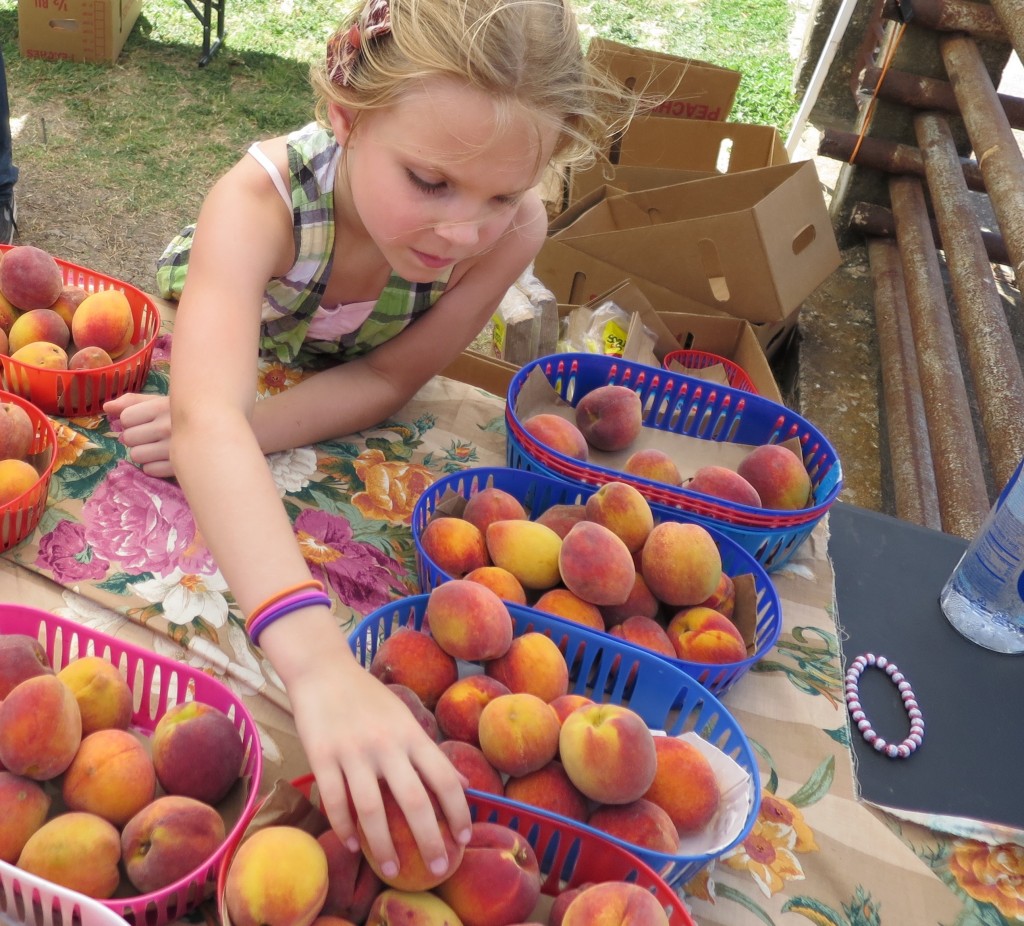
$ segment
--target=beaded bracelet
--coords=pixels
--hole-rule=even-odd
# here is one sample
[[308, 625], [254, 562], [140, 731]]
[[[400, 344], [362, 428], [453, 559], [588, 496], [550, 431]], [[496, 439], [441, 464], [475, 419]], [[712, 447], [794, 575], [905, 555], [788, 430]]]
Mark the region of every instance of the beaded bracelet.
[[318, 605], [330, 607], [332, 603], [331, 598], [323, 592], [309, 591], [287, 597], [250, 617], [246, 629], [254, 645], [259, 645], [258, 640], [263, 631], [271, 624], [282, 617], [302, 608]]
[[[851, 662], [845, 677], [845, 699], [851, 718], [858, 728], [866, 742], [876, 750], [891, 758], [907, 758], [922, 745], [925, 727], [923, 716], [910, 683], [896, 665], [885, 657], [867, 653], [858, 656]], [[883, 670], [900, 692], [904, 708], [910, 721], [909, 735], [900, 744], [890, 743], [876, 733], [861, 706], [859, 691], [859, 679], [864, 669], [871, 666]]]
[[323, 584], [318, 580], [310, 578], [280, 590], [266, 599], [253, 610], [246, 621], [246, 628], [247, 632], [259, 614], [286, 597], [308, 589], [312, 589], [321, 593], [325, 592]]

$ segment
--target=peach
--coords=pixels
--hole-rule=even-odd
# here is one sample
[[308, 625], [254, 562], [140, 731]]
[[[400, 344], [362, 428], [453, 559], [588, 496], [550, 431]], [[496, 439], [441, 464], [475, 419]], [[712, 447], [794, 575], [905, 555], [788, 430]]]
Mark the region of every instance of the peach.
[[486, 533], [487, 526], [492, 522], [500, 520], [523, 519], [527, 517], [523, 504], [515, 496], [508, 492], [493, 486], [489, 486], [471, 495], [467, 501], [462, 513], [463, 518], [476, 526], [482, 533]]
[[723, 664], [738, 662], [747, 658], [747, 648], [742, 636], [735, 624], [730, 619], [713, 609], [702, 606], [693, 606], [681, 610], [672, 617], [666, 630], [679, 659], [700, 663]]
[[697, 469], [685, 487], [689, 490], [751, 507], [760, 508], [762, 503], [758, 492], [745, 478], [735, 471], [727, 467], [715, 465], [706, 465]]
[[505, 601], [523, 605], [527, 604], [527, 598], [525, 590], [517, 578], [510, 572], [502, 567], [492, 565], [479, 567], [466, 574], [465, 579], [472, 582], [476, 582], [488, 588]]
[[476, 820], [472, 826], [470, 838], [461, 864], [435, 891], [460, 917], [464, 926], [493, 926], [523, 921], [533, 910], [541, 894], [541, 878], [538, 860], [532, 847], [524, 836], [503, 824]]
[[588, 444], [583, 434], [573, 422], [556, 414], [550, 413], [538, 413], [525, 420], [522, 424], [523, 429], [537, 441], [548, 448], [572, 459], [583, 461], [587, 461], [589, 454]]
[[592, 812], [587, 822], [592, 827], [632, 845], [662, 854], [673, 855], [678, 852], [679, 838], [672, 820], [664, 809], [651, 801], [641, 798], [627, 804], [601, 805]]
[[633, 588], [636, 572], [632, 556], [627, 546], [615, 533], [600, 524], [585, 520], [575, 525], [562, 541], [558, 559], [559, 573], [565, 586], [582, 599], [596, 605], [616, 605], [624, 602]]
[[626, 804], [640, 798], [650, 786], [656, 772], [656, 755], [653, 735], [639, 715], [623, 705], [597, 703], [579, 708], [570, 714], [561, 726], [559, 741], [559, 757], [570, 779], [583, 794], [595, 801], [606, 804]]
[[698, 604], [712, 608], [731, 618], [735, 607], [735, 584], [732, 577], [723, 571], [718, 585], [713, 593], [706, 599]]
[[0, 328], [0, 354], [7, 356], [10, 354], [8, 334]]
[[141, 894], [157, 891], [185, 877], [211, 859], [225, 839], [225, 824], [220, 814], [208, 804], [187, 797], [167, 795], [156, 798], [127, 821], [121, 833], [121, 856], [128, 879]]
[[80, 286], [74, 285], [64, 285], [56, 300], [48, 308], [60, 315], [70, 331], [73, 316], [76, 309], [89, 294], [87, 290]]
[[[120, 729], [103, 729], [84, 737], [75, 756], [63, 776], [62, 795], [65, 805], [72, 810], [88, 812], [102, 817], [120, 828], [155, 798], [156, 774], [147, 750], [133, 734]], [[206, 757], [201, 761], [194, 755], [193, 762], [201, 767]]]
[[580, 598], [572, 592], [565, 588], [555, 588], [544, 593], [533, 605], [535, 609], [564, 618], [594, 629], [601, 631], [605, 630], [605, 625], [601, 610], [595, 605]]
[[550, 704], [558, 716], [561, 724], [567, 716], [579, 707], [595, 703], [591, 698], [585, 695], [574, 693], [569, 693], [553, 699]]
[[458, 772], [466, 778], [468, 787], [477, 791], [503, 796], [504, 788], [502, 776], [488, 760], [480, 748], [467, 742], [456, 740], [446, 740], [440, 744], [440, 748]]
[[375, 898], [367, 919], [367, 926], [387, 926], [387, 924], [402, 924], [402, 926], [461, 926], [461, 922], [453, 910], [435, 893], [428, 891], [408, 891], [392, 889], [386, 889]]
[[68, 359], [68, 370], [80, 370], [95, 369], [111, 365], [113, 361], [109, 354], [101, 347], [89, 346], [77, 349]]
[[428, 710], [433, 711], [442, 693], [458, 679], [458, 667], [455, 658], [443, 650], [431, 635], [408, 627], [402, 627], [380, 642], [372, 658], [369, 668], [371, 674], [385, 684], [399, 683], [406, 686], [416, 693]]
[[676, 650], [664, 627], [656, 620], [640, 615], [634, 615], [620, 624], [615, 626], [609, 631], [611, 635], [620, 638], [658, 654], [672, 659], [676, 658]]
[[[21, 312], [0, 292], [0, 330], [4, 335], [8, 334], [14, 322]], [[5, 349], [4, 353], [8, 352]]]
[[430, 593], [425, 609], [425, 618], [431, 635], [443, 650], [458, 659], [469, 661], [485, 661], [503, 655], [511, 643], [513, 635], [512, 619], [506, 606], [496, 594], [481, 584], [458, 579], [453, 579], [434, 588]]
[[357, 827], [360, 844], [369, 864], [379, 879], [389, 886], [404, 891], [427, 891], [439, 884], [455, 870], [462, 861], [465, 846], [455, 841], [435, 795], [428, 791], [430, 802], [438, 824], [449, 863], [448, 869], [440, 875], [433, 873], [423, 858], [404, 814], [397, 800], [387, 784], [381, 781], [381, 794], [388, 826], [398, 861], [398, 873], [392, 876], [386, 876], [373, 856], [361, 825], [357, 819]]
[[549, 912], [549, 917], [548, 926], [562, 926], [566, 910], [571, 903], [586, 887], [590, 886], [594, 882], [585, 882], [574, 887], [563, 890], [553, 899]]
[[623, 482], [615, 481], [603, 484], [587, 501], [585, 506], [587, 519], [609, 529], [623, 541], [630, 553], [634, 553], [641, 548], [654, 525], [653, 512], [647, 499], [633, 486]]
[[3, 813], [0, 817], [0, 861], [15, 863], [29, 837], [45, 823], [51, 804], [51, 797], [37, 782], [6, 771], [0, 771], [0, 804], [3, 808]]
[[498, 696], [511, 693], [509, 687], [497, 679], [485, 674], [474, 674], [458, 679], [443, 692], [435, 705], [434, 715], [441, 731], [446, 738], [479, 745], [479, 716], [485, 705]]
[[664, 451], [656, 448], [641, 448], [630, 455], [623, 464], [622, 471], [627, 474], [677, 487], [682, 485], [683, 479], [680, 470], [672, 457]]
[[514, 575], [526, 590], [545, 590], [559, 583], [558, 558], [563, 540], [554, 531], [542, 524], [528, 520], [512, 519], [494, 522], [489, 525], [485, 536], [487, 549], [492, 563], [505, 569]]
[[14, 458], [23, 459], [28, 456], [35, 433], [35, 429], [29, 414], [23, 407], [12, 402], [0, 402], [0, 459]]
[[343, 918], [343, 922], [364, 922], [374, 898], [383, 888], [383, 884], [370, 867], [361, 850], [349, 848], [331, 828], [316, 837], [326, 855], [328, 868], [328, 890], [321, 912], [321, 917]]
[[[638, 615], [654, 619], [658, 615], [660, 608], [660, 603], [650, 590], [640, 570], [635, 575], [633, 586], [624, 602], [618, 605], [606, 605], [601, 607], [602, 615], [607, 629], [623, 622], [627, 618]], [[638, 558], [643, 559], [634, 554], [634, 565]]]
[[224, 902], [233, 926], [309, 926], [319, 914], [328, 891], [328, 871], [326, 854], [316, 838], [303, 830], [291, 825], [274, 825], [257, 830], [243, 840], [230, 862], [225, 880]]
[[53, 304], [60, 294], [64, 284], [61, 270], [55, 259], [46, 250], [30, 245], [22, 245], [11, 248], [0, 263], [0, 290], [13, 306], [22, 311], [43, 309]]
[[440, 738], [440, 732], [438, 723], [434, 713], [427, 708], [417, 693], [407, 686], [397, 683], [389, 683], [386, 687], [394, 693], [408, 708], [423, 729], [436, 743]]
[[[158, 781], [167, 793], [190, 797], [213, 804], [225, 797], [239, 778], [244, 758], [244, 747], [238, 731], [228, 716], [215, 706], [197, 701], [186, 701], [170, 707], [156, 724], [151, 738], [153, 761]], [[202, 756], [202, 762], [196, 761], [196, 756]]]
[[562, 539], [577, 522], [586, 518], [586, 509], [585, 504], [577, 503], [565, 503], [563, 504], [555, 504], [541, 512], [536, 519], [537, 523], [541, 523], [555, 531]]
[[66, 351], [58, 345], [43, 341], [34, 341], [23, 346], [16, 351], [12, 350], [10, 354], [12, 360], [29, 365], [52, 370], [67, 370], [68, 358]]
[[660, 807], [667, 813], [678, 833], [684, 835], [700, 832], [710, 823], [718, 809], [721, 797], [719, 784], [711, 764], [698, 747], [684, 739], [670, 736], [655, 737], [657, 764], [655, 777], [644, 798]]
[[45, 674], [50, 676], [53, 672], [46, 651], [36, 638], [24, 634], [0, 634], [0, 703], [21, 682], [29, 678]]
[[473, 524], [461, 518], [442, 516], [431, 519], [420, 534], [420, 544], [423, 551], [438, 568], [453, 578], [461, 578], [476, 568], [490, 564], [483, 533]]
[[105, 659], [94, 655], [86, 655], [73, 660], [56, 675], [75, 695], [82, 718], [82, 735], [86, 736], [98, 730], [113, 728], [127, 730], [133, 714], [133, 695], [131, 689], [116, 667]]
[[359, 925], [350, 919], [329, 915], [320, 914], [313, 922], [312, 926], [357, 926]]
[[738, 474], [747, 480], [757, 492], [765, 509], [792, 510], [806, 508], [812, 502], [812, 485], [810, 477], [800, 457], [787, 447], [780, 444], [767, 444], [755, 448], [742, 459], [737, 467]]
[[557, 644], [549, 637], [537, 631], [529, 631], [513, 639], [507, 652], [502, 656], [487, 663], [485, 667], [486, 674], [504, 684], [513, 693], [531, 693], [547, 703], [568, 692], [568, 668], [563, 655]]
[[708, 598], [718, 586], [722, 570], [722, 559], [715, 540], [705, 528], [699, 524], [664, 521], [655, 526], [642, 550], [641, 569], [645, 582], [658, 600], [672, 607], [693, 605]]
[[643, 425], [643, 410], [639, 395], [631, 388], [616, 384], [608, 384], [591, 390], [580, 398], [575, 407], [575, 423], [590, 446], [603, 451], [620, 451], [631, 445], [641, 432]]
[[113, 358], [117, 358], [129, 348], [134, 334], [134, 321], [130, 304], [125, 294], [119, 290], [109, 289], [91, 293], [78, 305], [73, 315], [71, 333], [75, 344], [80, 348], [93, 346], [102, 348]]
[[53, 674], [41, 674], [23, 681], [12, 690], [0, 705], [0, 764], [10, 772], [40, 781], [50, 780], [63, 773], [71, 763], [81, 743], [81, 719], [78, 705], [72, 692]]
[[34, 487], [39, 481], [40, 475], [33, 465], [24, 460], [18, 459], [5, 459], [0, 461], [0, 505], [8, 504], [23, 495]]
[[588, 814], [588, 800], [571, 781], [560, 762], [553, 760], [540, 769], [519, 777], [511, 777], [505, 782], [504, 796], [509, 799], [548, 811], [579, 822], [586, 822]]
[[665, 910], [652, 893], [637, 884], [620, 881], [608, 881], [592, 885], [581, 891], [568, 906], [561, 921], [561, 926], [669, 926], [669, 919]]
[[489, 762], [500, 772], [515, 776], [521, 776], [537, 770], [555, 758], [558, 750], [560, 724], [551, 706], [535, 695], [523, 692], [500, 696], [486, 705], [480, 716], [480, 747]]
[[17, 866], [27, 872], [67, 888], [97, 899], [106, 899], [112, 896], [120, 882], [119, 864], [121, 855], [120, 834], [112, 824], [97, 815], [81, 812], [65, 812], [51, 819], [30, 836], [17, 860]]
[[44, 342], [55, 345], [66, 350], [70, 341], [70, 330], [59, 314], [48, 308], [26, 311], [16, 319], [8, 335], [9, 350], [14, 354], [23, 347], [34, 342]]

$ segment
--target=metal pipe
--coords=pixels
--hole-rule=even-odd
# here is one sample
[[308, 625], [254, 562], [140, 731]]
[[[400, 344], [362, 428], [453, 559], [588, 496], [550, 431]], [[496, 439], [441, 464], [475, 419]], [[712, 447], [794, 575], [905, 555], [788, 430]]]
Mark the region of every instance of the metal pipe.
[[945, 116], [937, 113], [920, 113], [913, 119], [917, 140], [924, 157], [929, 193], [941, 235], [955, 305], [960, 321], [960, 330], [979, 408], [994, 480], [997, 485], [1006, 485], [1024, 454], [1024, 379], [1006, 316], [958, 162], [956, 145]]
[[[875, 95], [880, 99], [922, 110], [934, 110], [959, 115], [959, 108], [952, 86], [948, 81], [927, 77], [896, 69], [887, 70], [882, 80], [882, 69], [870, 65], [862, 71], [859, 87], [860, 91], [869, 95]], [[1011, 127], [1024, 130], [1024, 99], [1006, 94], [996, 94]]]
[[957, 346], [928, 219], [923, 188], [919, 178], [898, 175], [888, 181], [915, 345], [940, 503], [942, 530], [969, 539], [977, 533], [990, 507], [979, 450], [972, 423], [972, 415], [957, 351]]
[[1024, 0], [991, 0], [991, 5], [996, 12], [1004, 28], [1008, 34], [1010, 42], [1022, 61], [1024, 61]]
[[[884, 237], [889, 238], [895, 237], [895, 224], [891, 211], [887, 207], [862, 201], [855, 203], [851, 210], [849, 220], [849, 228], [866, 236]], [[1001, 236], [993, 232], [981, 230], [980, 234], [989, 260], [993, 263], [1008, 265], [1009, 261]], [[937, 243], [942, 247], [941, 235], [933, 216], [930, 216], [932, 231]]]
[[886, 428], [893, 481], [895, 514], [898, 518], [938, 530], [942, 529], [939, 501], [930, 446], [925, 406], [921, 391], [906, 294], [906, 288], [897, 245], [893, 240], [871, 237], [867, 240], [867, 251], [872, 278], [875, 316], [880, 358]]
[[958, 32], [967, 33], [977, 39], [1004, 44], [1011, 43], [1001, 20], [993, 8], [987, 4], [972, 2], [968, 0], [914, 0], [910, 3], [897, 1], [886, 5], [882, 12], [883, 17], [922, 26], [941, 32]]
[[968, 135], [974, 148], [995, 215], [1011, 259], [1011, 266], [1018, 281], [1024, 280], [1024, 158], [1003, 111], [976, 44], [968, 37], [961, 35], [940, 36], [939, 48], [951, 82]]
[[[827, 128], [819, 141], [818, 154], [891, 174], [910, 174], [924, 177], [924, 163], [919, 149], [912, 146], [865, 136], [857, 149], [857, 134]], [[985, 192], [985, 182], [980, 169], [974, 161], [960, 160], [965, 179], [969, 188], [978, 192]]]

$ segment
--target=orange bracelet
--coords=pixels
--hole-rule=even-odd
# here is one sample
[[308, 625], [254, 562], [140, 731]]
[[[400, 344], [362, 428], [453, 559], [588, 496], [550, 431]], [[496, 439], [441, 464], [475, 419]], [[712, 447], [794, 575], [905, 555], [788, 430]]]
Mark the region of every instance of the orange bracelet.
[[254, 620], [264, 611], [280, 600], [294, 593], [308, 589], [313, 589], [323, 593], [325, 589], [321, 581], [313, 579], [309, 579], [285, 588], [269, 597], [253, 610], [245, 622], [245, 628], [248, 632]]

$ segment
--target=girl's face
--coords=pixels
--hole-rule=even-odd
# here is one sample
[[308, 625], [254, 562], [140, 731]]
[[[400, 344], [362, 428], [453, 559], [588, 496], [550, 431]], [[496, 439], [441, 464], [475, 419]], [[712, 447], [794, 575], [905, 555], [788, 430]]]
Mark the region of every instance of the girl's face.
[[505, 124], [499, 125], [492, 98], [451, 79], [437, 78], [424, 82], [387, 109], [363, 113], [353, 131], [350, 112], [334, 105], [329, 112], [338, 141], [345, 146], [338, 205], [341, 220], [352, 232], [369, 235], [396, 273], [415, 283], [435, 280], [456, 263], [491, 249], [503, 235], [516, 233], [512, 225], [521, 198], [538, 183], [556, 142], [556, 130], [519, 107]]

